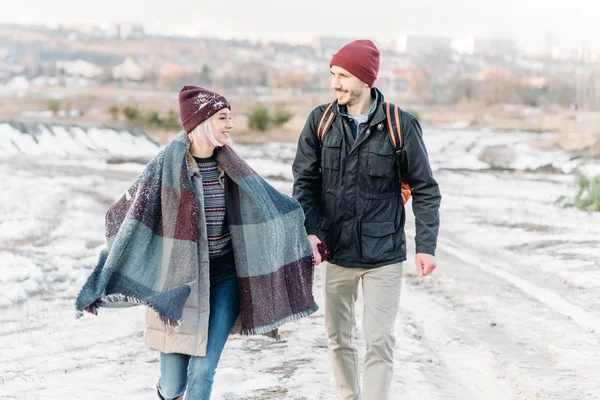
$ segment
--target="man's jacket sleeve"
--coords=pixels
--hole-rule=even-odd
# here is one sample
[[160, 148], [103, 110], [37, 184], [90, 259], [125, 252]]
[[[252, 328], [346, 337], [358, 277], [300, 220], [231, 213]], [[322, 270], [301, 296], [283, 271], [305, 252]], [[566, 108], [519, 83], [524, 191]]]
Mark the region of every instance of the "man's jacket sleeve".
[[317, 136], [316, 128], [317, 118], [319, 118], [319, 113], [316, 108], [310, 115], [300, 136], [298, 143], [296, 156], [293, 165], [294, 184], [293, 187], [293, 197], [298, 200], [304, 211], [305, 215], [305, 227], [308, 235], [318, 235], [318, 220], [322, 181], [321, 168], [321, 143]]
[[423, 139], [421, 128], [417, 120], [409, 117], [406, 126], [402, 125], [403, 135], [403, 148], [406, 164], [409, 185], [412, 189], [412, 206], [415, 217], [416, 233], [415, 241], [417, 253], [423, 253], [435, 255], [439, 226], [439, 211], [441, 196], [438, 184], [433, 176], [426, 148]]

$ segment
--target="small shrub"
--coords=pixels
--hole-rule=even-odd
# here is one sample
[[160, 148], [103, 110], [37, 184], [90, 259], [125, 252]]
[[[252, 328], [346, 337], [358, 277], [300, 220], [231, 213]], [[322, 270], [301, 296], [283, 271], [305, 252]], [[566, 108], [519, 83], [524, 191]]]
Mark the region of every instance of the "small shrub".
[[163, 119], [161, 115], [156, 111], [152, 111], [147, 114], [146, 119], [147, 124], [151, 126], [155, 126], [159, 127], [163, 125]]
[[258, 104], [253, 108], [248, 116], [248, 124], [249, 128], [255, 130], [264, 131], [268, 130], [272, 122], [268, 111], [266, 107], [261, 104]]
[[129, 123], [134, 123], [134, 124], [138, 122], [141, 116], [141, 114], [140, 110], [136, 107], [135, 107], [128, 106], [123, 109], [123, 114]]
[[119, 107], [115, 105], [111, 105], [108, 110], [108, 111], [111, 116], [113, 121], [117, 121], [120, 113], [120, 111]]
[[171, 108], [168, 112], [166, 117], [164, 121], [164, 126], [165, 128], [174, 129], [181, 129], [182, 127], [180, 122], [179, 115], [177, 112], [172, 109]]
[[48, 109], [52, 112], [55, 117], [60, 110], [61, 108], [61, 103], [57, 100], [56, 100], [53, 99], [48, 101]]
[[171, 108], [166, 114], [161, 111], [152, 110], [144, 111], [140, 110], [136, 107], [127, 106], [121, 111], [127, 120], [127, 122], [141, 129], [155, 128], [166, 129], [181, 129], [181, 126], [178, 113]]
[[543, 128], [539, 126], [538, 126], [532, 129], [533, 134], [534, 133], [537, 134], [541, 134], [545, 132]]
[[600, 175], [590, 178], [584, 175], [581, 175], [578, 180], [577, 187], [578, 191], [575, 197], [574, 204], [578, 209], [585, 211], [600, 211]]
[[292, 118], [294, 114], [291, 112], [285, 109], [285, 106], [281, 104], [278, 104], [276, 108], [275, 112], [272, 118], [272, 121], [273, 125], [278, 127], [283, 125], [287, 122]]

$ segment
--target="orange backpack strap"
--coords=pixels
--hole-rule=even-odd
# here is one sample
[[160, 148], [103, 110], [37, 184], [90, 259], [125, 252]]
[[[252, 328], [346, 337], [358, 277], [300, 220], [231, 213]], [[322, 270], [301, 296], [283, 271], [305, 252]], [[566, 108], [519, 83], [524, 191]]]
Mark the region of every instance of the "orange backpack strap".
[[388, 130], [393, 147], [396, 152], [402, 149], [401, 121], [399, 111], [399, 107], [390, 103], [385, 102], [385, 107], [387, 122], [389, 128]]
[[402, 145], [401, 122], [399, 107], [389, 103], [385, 103], [385, 108], [388, 127], [389, 136], [396, 154], [396, 163], [401, 182], [401, 193], [404, 205], [410, 198], [413, 190], [408, 183], [406, 174], [402, 172], [402, 168], [401, 164], [403, 163]]
[[335, 102], [331, 102], [327, 107], [324, 112], [320, 120], [317, 131], [317, 135], [320, 141], [322, 142], [335, 116], [334, 112], [331, 109], [334, 103]]

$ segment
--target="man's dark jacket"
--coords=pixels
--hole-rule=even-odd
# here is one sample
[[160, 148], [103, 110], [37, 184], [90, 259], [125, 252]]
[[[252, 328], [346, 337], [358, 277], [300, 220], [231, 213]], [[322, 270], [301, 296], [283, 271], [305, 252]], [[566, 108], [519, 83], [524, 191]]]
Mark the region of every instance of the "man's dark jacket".
[[[336, 115], [322, 143], [317, 136], [317, 127], [327, 104], [318, 107], [312, 111], [300, 136], [296, 156], [293, 164], [294, 182], [293, 195], [300, 203], [305, 213], [305, 226], [308, 234], [317, 235], [331, 251], [330, 262], [345, 267], [373, 268], [406, 260], [406, 243], [404, 227], [406, 217], [401, 195], [399, 174], [394, 150], [388, 135], [387, 121], [383, 103], [383, 95], [379, 92], [379, 103], [367, 126], [355, 141], [351, 135], [348, 117], [341, 115], [336, 101], [331, 108]], [[435, 251], [439, 226], [439, 209], [441, 197], [438, 185], [433, 177], [419, 123], [413, 116], [405, 112], [400, 112], [403, 145], [402, 170], [406, 171], [409, 185], [413, 188], [412, 197], [413, 210], [416, 220], [416, 252], [435, 255]]]

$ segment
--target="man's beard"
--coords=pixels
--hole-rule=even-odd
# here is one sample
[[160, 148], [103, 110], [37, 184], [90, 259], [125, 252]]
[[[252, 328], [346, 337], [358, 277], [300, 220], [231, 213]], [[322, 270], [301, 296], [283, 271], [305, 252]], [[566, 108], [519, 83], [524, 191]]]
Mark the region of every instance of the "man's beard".
[[342, 93], [342, 95], [346, 96], [346, 100], [344, 100], [338, 99], [338, 104], [340, 105], [347, 106], [352, 100], [356, 98], [356, 97], [353, 91], [351, 90], [347, 90], [349, 91], [335, 91], [338, 93]]

